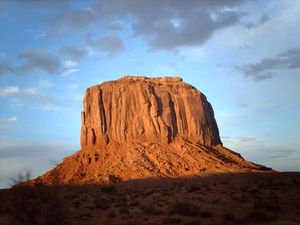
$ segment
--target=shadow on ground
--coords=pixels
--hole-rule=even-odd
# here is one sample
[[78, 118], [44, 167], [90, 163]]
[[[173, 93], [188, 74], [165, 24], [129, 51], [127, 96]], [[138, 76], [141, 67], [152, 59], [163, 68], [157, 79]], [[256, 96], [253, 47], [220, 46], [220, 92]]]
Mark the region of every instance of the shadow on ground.
[[175, 179], [163, 178], [134, 180], [103, 185], [58, 185], [48, 186], [38, 183], [33, 186], [25, 185], [18, 185], [11, 189], [0, 190], [0, 224], [50, 224], [77, 224], [121, 224], [125, 225], [136, 224], [152, 225], [157, 224], [178, 224], [182, 225], [207, 224], [256, 224], [293, 225], [300, 224], [300, 172], [281, 173], [277, 172], [262, 173], [203, 173], [193, 176]]

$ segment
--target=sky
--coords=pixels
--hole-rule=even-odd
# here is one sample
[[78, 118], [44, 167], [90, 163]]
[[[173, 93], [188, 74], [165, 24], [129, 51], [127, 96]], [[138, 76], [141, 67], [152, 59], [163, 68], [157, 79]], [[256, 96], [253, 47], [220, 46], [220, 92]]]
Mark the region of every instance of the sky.
[[119, 79], [125, 75], [141, 75], [150, 77], [163, 76], [179, 76], [202, 92], [213, 106], [220, 133], [224, 146], [238, 152], [246, 159], [272, 168], [279, 171], [300, 171], [300, 4], [300, 0], [252, 1], [233, 0], [197, 1], [164, 0], [160, 1], [133, 0], [111, 1], [69, 1], [31, 0], [9, 1], [1, 0], [0, 5], [0, 188], [8, 188], [9, 178], [25, 170], [30, 170], [32, 177], [41, 175], [68, 156], [80, 149], [80, 130], [81, 122], [80, 113], [83, 109], [82, 99], [87, 88], [106, 81]]

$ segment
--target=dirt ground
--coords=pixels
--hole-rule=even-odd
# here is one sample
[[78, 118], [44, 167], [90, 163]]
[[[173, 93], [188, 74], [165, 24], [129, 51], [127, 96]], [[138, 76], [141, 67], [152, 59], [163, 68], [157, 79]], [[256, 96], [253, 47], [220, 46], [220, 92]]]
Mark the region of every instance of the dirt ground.
[[144, 225], [167, 224], [192, 225], [204, 225], [259, 224], [284, 225], [300, 225], [300, 172], [269, 172], [267, 173], [203, 173], [189, 177], [174, 179], [163, 178], [134, 180], [106, 185], [80, 185], [48, 186], [37, 184], [32, 187], [26, 185], [7, 190], [0, 190], [0, 224], [32, 224], [43, 224], [98, 225]]

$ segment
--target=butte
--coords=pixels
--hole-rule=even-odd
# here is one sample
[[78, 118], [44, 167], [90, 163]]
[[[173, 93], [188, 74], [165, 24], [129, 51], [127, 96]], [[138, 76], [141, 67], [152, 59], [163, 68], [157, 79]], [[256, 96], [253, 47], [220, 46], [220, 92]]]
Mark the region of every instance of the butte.
[[63, 184], [95, 184], [125, 181], [135, 179], [156, 178], [161, 177], [176, 178], [201, 174], [209, 172], [247, 172], [272, 171], [272, 169], [247, 161], [239, 154], [224, 147], [221, 141], [212, 106], [207, 100], [206, 96], [191, 85], [186, 83], [180, 77], [165, 77], [149, 78], [142, 76], [125, 76], [119, 80], [107, 82], [88, 88], [83, 99], [84, 110], [81, 114], [82, 121], [81, 132], [81, 149], [72, 155], [64, 158], [62, 163], [35, 180], [50, 185], [54, 183]]

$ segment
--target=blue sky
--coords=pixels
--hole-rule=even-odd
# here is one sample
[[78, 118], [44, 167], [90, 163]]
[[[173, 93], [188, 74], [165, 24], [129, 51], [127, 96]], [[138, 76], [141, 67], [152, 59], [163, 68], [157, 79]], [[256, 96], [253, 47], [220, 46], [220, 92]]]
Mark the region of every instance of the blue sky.
[[71, 154], [80, 149], [80, 113], [83, 109], [82, 100], [86, 88], [110, 80], [118, 79], [124, 75], [167, 76], [179, 76], [205, 94], [213, 106], [223, 145], [241, 154], [248, 160], [282, 171], [300, 171], [300, 28], [300, 1], [234, 1], [170, 1], [52, 1], [0, 1], [0, 187], [7, 187], [8, 181], [7, 177], [12, 176], [25, 169], [29, 169], [34, 177], [42, 174], [51, 168], [51, 161], [61, 162], [62, 158]]

